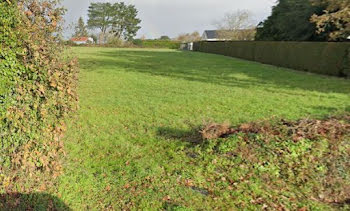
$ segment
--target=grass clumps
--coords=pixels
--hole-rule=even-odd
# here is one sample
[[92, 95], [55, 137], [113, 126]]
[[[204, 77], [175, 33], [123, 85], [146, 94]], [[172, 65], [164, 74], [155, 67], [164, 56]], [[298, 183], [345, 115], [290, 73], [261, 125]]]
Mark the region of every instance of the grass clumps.
[[[266, 208], [277, 210], [318, 209], [349, 209], [350, 189], [350, 115], [345, 115], [321, 120], [305, 119], [297, 121], [264, 121], [245, 124], [235, 127], [231, 127], [226, 123], [221, 125], [212, 123], [204, 126], [200, 133], [205, 141], [195, 150], [198, 155], [197, 160], [212, 157], [216, 163], [211, 170], [207, 170], [207, 174], [215, 175], [212, 180], [217, 181], [207, 188], [213, 196], [220, 194], [221, 188], [230, 189], [229, 196], [235, 200], [240, 199], [237, 208], [253, 207]], [[240, 198], [239, 193], [245, 196]]]
[[343, 139], [345, 135], [350, 134], [350, 115], [344, 115], [339, 117], [332, 117], [323, 120], [307, 119], [302, 119], [298, 121], [289, 121], [285, 120], [275, 121], [273, 125], [268, 121], [255, 122], [243, 124], [235, 128], [231, 126], [228, 122], [221, 124], [213, 123], [205, 124], [200, 131], [203, 139], [211, 139], [227, 137], [227, 136], [241, 133], [246, 135], [251, 134], [258, 134], [263, 135], [265, 140], [283, 140], [287, 139], [295, 141], [298, 141], [302, 139], [308, 139], [313, 140], [323, 138], [333, 141]]

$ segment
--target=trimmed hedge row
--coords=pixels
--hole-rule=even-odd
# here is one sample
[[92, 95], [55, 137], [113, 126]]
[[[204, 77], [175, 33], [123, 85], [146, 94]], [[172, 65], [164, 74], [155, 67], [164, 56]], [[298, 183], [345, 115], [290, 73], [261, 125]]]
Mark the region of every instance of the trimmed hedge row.
[[175, 49], [179, 49], [181, 44], [181, 43], [177, 41], [167, 40], [144, 40], [136, 39], [138, 40], [134, 40], [133, 43], [136, 46], [146, 48], [160, 48]]
[[350, 43], [313, 42], [281, 42], [247, 41], [226, 41], [210, 42], [202, 41], [194, 43], [194, 51], [205, 52], [240, 58], [263, 63], [310, 72], [328, 75], [346, 77], [350, 77]]

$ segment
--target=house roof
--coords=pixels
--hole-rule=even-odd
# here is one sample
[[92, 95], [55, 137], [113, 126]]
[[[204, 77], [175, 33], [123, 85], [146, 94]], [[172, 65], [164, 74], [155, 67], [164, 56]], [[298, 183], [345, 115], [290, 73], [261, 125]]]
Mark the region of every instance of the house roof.
[[204, 33], [202, 39], [213, 40], [219, 40], [232, 39], [236, 34], [237, 36], [237, 32], [248, 32], [255, 29], [238, 29], [236, 30], [208, 30], [204, 31]]
[[217, 30], [208, 30], [204, 31], [205, 34], [207, 39], [214, 39], [218, 38], [218, 35]]
[[207, 30], [205, 31], [204, 31], [206, 39], [220, 39], [224, 38], [223, 36], [233, 34], [231, 33], [235, 33], [234, 31], [230, 30]]
[[70, 39], [72, 40], [70, 41], [81, 42], [85, 42], [89, 41], [89, 37], [74, 37]]

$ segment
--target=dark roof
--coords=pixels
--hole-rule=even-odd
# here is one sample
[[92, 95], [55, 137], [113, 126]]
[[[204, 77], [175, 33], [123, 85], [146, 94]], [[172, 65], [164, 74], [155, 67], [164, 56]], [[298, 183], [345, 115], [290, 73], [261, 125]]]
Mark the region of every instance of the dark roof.
[[209, 39], [214, 39], [218, 38], [217, 31], [218, 30], [206, 30], [204, 33], [206, 34], [206, 38]]
[[253, 30], [255, 29], [238, 29], [236, 30], [208, 30], [204, 31], [205, 38], [208, 39], [222, 39], [220, 40], [230, 39], [236, 35], [238, 31], [239, 32], [243, 32]]

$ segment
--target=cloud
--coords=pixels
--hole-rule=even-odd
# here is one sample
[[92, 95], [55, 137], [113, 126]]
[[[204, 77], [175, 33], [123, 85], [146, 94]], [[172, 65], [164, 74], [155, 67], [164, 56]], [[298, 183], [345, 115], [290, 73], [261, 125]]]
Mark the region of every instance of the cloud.
[[[124, 0], [128, 4], [134, 4], [139, 11], [139, 17], [142, 21], [141, 25], [142, 29], [139, 31], [138, 36], [144, 35], [149, 38], [156, 38], [162, 35], [167, 35], [171, 37], [174, 37], [181, 33], [184, 33], [196, 31], [202, 32], [207, 29], [212, 29], [214, 21], [221, 18], [226, 12], [235, 11], [239, 9], [243, 9], [250, 10], [255, 16], [257, 23], [265, 19], [271, 12], [271, 7], [275, 4], [275, 0], [199, 0]], [[91, 2], [108, 2], [105, 0], [63, 0], [63, 4], [68, 10], [65, 19], [67, 24], [75, 22], [81, 16], [87, 21], [87, 9]], [[116, 1], [107, 1], [110, 2], [118, 2]]]

